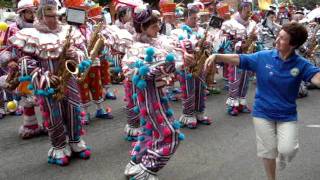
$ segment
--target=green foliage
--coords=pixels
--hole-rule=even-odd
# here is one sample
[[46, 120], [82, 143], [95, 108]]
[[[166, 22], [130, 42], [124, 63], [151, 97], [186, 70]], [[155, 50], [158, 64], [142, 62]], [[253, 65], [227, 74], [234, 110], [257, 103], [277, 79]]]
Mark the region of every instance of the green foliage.
[[319, 0], [292, 0], [293, 3], [298, 7], [305, 7], [310, 10], [314, 9], [316, 6], [316, 4], [320, 5], [320, 4]]
[[13, 7], [13, 4], [11, 0], [0, 0], [0, 7], [4, 7], [11, 8]]

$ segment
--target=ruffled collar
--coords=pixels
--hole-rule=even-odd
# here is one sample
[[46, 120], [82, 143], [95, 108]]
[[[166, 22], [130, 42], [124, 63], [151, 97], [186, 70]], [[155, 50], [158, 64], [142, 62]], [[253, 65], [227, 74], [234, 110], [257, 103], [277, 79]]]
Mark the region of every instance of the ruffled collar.
[[42, 21], [44, 20], [36, 20], [33, 25], [35, 29], [36, 28], [39, 31], [45, 33], [57, 33], [61, 32], [62, 28], [61, 24], [59, 23], [56, 29], [53, 30], [49, 29], [49, 27], [45, 25], [46, 24]]
[[153, 44], [154, 44], [155, 39], [154, 41], [154, 39], [147, 36], [146, 34], [142, 33], [136, 33], [133, 38], [134, 38], [134, 40], [142, 43]]
[[19, 16], [17, 16], [16, 21], [17, 26], [19, 29], [28, 28], [33, 28], [33, 23], [29, 23], [23, 20], [24, 19]]
[[246, 27], [248, 27], [250, 22], [249, 21], [245, 21], [244, 18], [243, 20], [238, 12], [237, 15], [236, 13], [234, 17], [236, 21]]

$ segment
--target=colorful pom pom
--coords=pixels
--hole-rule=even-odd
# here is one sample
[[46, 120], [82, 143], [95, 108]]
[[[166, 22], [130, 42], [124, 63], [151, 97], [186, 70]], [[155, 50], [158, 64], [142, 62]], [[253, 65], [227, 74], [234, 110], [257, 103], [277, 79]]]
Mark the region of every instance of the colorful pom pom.
[[166, 58], [166, 62], [172, 62], [176, 59], [175, 58], [174, 54], [171, 53], [167, 55]]
[[185, 24], [181, 26], [181, 30], [182, 29], [185, 31], [187, 31], [187, 33], [192, 33], [192, 28], [190, 28], [187, 24], [186, 26]]
[[134, 63], [134, 65], [135, 68], [139, 68], [143, 66], [144, 66], [144, 64], [142, 60], [139, 59], [135, 61], [137, 62]]
[[153, 62], [153, 58], [155, 57], [151, 56], [146, 56], [144, 59], [145, 61], [149, 63]]
[[43, 112], [42, 115], [44, 119], [50, 118], [49, 117], [49, 113], [47, 112]]
[[140, 111], [138, 106], [135, 106], [133, 109], [133, 110], [135, 113], [139, 113]]
[[150, 70], [148, 66], [143, 66], [139, 68], [139, 75], [143, 76], [147, 75], [147, 74]]
[[31, 81], [32, 77], [28, 75], [26, 76], [20, 76], [18, 80], [20, 81], [18, 82], [22, 82]]
[[146, 88], [147, 84], [145, 80], [139, 80], [137, 84], [136, 85], [138, 88], [142, 90]]
[[170, 148], [168, 147], [164, 147], [162, 150], [162, 152], [164, 156], [168, 156], [170, 153]]
[[146, 49], [146, 52], [147, 56], [154, 56], [155, 52], [155, 49], [152, 47], [150, 47]]
[[27, 87], [27, 89], [32, 91], [33, 89], [34, 91], [34, 85], [33, 84], [29, 84]]
[[135, 162], [136, 160], [136, 155], [133, 155], [131, 158], [131, 160]]
[[81, 109], [78, 105], [75, 109], [75, 110], [78, 114], [81, 110]]
[[170, 136], [165, 138], [164, 137], [164, 142], [169, 144], [172, 143], [172, 137]]
[[184, 39], [184, 36], [183, 35], [179, 35], [178, 38], [179, 42], [180, 41]]
[[181, 125], [179, 121], [177, 120], [175, 120], [172, 125], [174, 129], [180, 129]]
[[166, 97], [161, 97], [160, 100], [162, 103], [168, 103], [169, 99]]
[[132, 99], [135, 101], [136, 100], [138, 95], [136, 94], [138, 93], [134, 93], [132, 96]]
[[122, 71], [121, 67], [118, 66], [114, 68], [114, 72], [118, 74], [118, 73], [122, 72]]
[[166, 113], [168, 117], [169, 115], [169, 117], [173, 116], [174, 112], [173, 109], [169, 108]]
[[146, 117], [148, 113], [147, 114], [147, 110], [148, 109], [144, 108], [140, 110], [140, 114], [144, 117]]
[[137, 75], [135, 75], [132, 77], [132, 81], [134, 85], [137, 85], [140, 79], [141, 78]]
[[182, 141], [183, 140], [185, 139], [185, 135], [184, 134], [180, 132], [178, 136], [178, 139]]
[[156, 118], [157, 122], [160, 124], [162, 124], [164, 120], [164, 117], [160, 114], [158, 114]]
[[140, 126], [145, 126], [146, 124], [146, 120], [144, 118], [140, 118]]
[[153, 144], [153, 142], [152, 141], [148, 141], [146, 144], [148, 148], [151, 148]]
[[151, 136], [152, 134], [152, 130], [147, 130], [145, 131], [146, 135]]
[[48, 88], [47, 92], [49, 93], [47, 94], [54, 94], [55, 92], [54, 88]]
[[157, 140], [160, 136], [159, 132], [155, 131], [153, 133], [153, 138], [154, 136]]
[[139, 136], [138, 139], [138, 141], [142, 142], [143, 140], [144, 142], [145, 138], [144, 136]]
[[159, 102], [155, 102], [154, 104], [153, 102], [153, 106], [154, 110], [159, 110], [160, 108], [160, 103]]
[[167, 137], [171, 135], [172, 134], [171, 130], [167, 127], [166, 127], [163, 129], [163, 133], [164, 137]]
[[182, 85], [181, 87], [181, 91], [186, 91], [187, 87], [186, 89], [186, 85]]
[[138, 145], [134, 147], [134, 150], [138, 152], [140, 152], [141, 148], [140, 145]]
[[145, 128], [150, 130], [154, 127], [153, 126], [151, 122], [147, 122], [145, 127], [147, 127]]
[[140, 102], [144, 102], [145, 100], [144, 94], [140, 92], [139, 94], [138, 92], [138, 101]]

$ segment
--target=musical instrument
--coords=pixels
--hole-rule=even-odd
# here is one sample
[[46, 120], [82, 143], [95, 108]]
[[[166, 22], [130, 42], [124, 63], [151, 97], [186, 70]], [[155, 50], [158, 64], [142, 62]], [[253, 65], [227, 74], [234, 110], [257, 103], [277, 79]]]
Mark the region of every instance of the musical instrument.
[[311, 37], [308, 41], [309, 42], [307, 48], [307, 50], [305, 54], [305, 58], [309, 59], [314, 65], [318, 65], [317, 64], [315, 53], [316, 51], [319, 47], [319, 45], [317, 39], [317, 34], [320, 28], [320, 27], [318, 24], [315, 28], [313, 33]]
[[254, 33], [255, 33], [255, 28], [254, 28], [249, 35], [245, 41], [243, 46], [242, 47], [244, 48], [240, 49], [243, 51], [241, 52], [247, 54], [254, 53], [256, 49], [256, 37]]
[[99, 34], [102, 30], [103, 28], [103, 24], [104, 23], [100, 22], [95, 29], [94, 32], [93, 32], [88, 45], [88, 57], [92, 62], [89, 62], [88, 60], [81, 62], [80, 66], [85, 66], [84, 71], [80, 68], [79, 70], [78, 64], [75, 61], [71, 60], [67, 60], [65, 63], [66, 70], [76, 78], [78, 82], [82, 83], [86, 78], [90, 68], [89, 67], [93, 61], [94, 62], [95, 61], [104, 46], [104, 40], [105, 40], [103, 36]]
[[203, 67], [206, 60], [209, 56], [210, 52], [209, 51], [205, 46], [205, 44], [208, 34], [209, 27], [208, 27], [205, 32], [204, 36], [198, 43], [195, 53], [194, 52], [195, 64], [191, 66], [190, 66], [188, 71], [194, 76], [196, 77], [200, 77], [202, 72], [203, 72]]
[[58, 84], [54, 87], [55, 89], [55, 93], [53, 94], [53, 98], [56, 100], [61, 100], [64, 98], [65, 94], [65, 90], [67, 86], [67, 83], [71, 76], [70, 72], [69, 71], [69, 64], [71, 64], [70, 62], [74, 62], [72, 64], [76, 64], [74, 60], [67, 60], [67, 50], [70, 48], [71, 44], [71, 37], [72, 27], [71, 25], [66, 36], [65, 41], [63, 46], [62, 51], [60, 55], [58, 60], [59, 64], [57, 71], [58, 72], [54, 74], [59, 77], [60, 80]]

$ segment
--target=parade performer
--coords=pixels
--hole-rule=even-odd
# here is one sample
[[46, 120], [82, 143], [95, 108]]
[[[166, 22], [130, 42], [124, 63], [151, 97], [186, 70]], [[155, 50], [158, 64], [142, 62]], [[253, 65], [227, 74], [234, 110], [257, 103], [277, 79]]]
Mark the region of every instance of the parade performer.
[[[251, 1], [243, 1], [239, 7], [239, 12], [235, 14], [233, 19], [223, 22], [222, 29], [226, 32], [232, 33], [234, 38], [234, 45], [233, 50], [237, 53], [247, 53], [254, 52], [255, 50], [257, 38], [256, 31], [257, 29], [255, 28], [256, 24], [255, 22], [249, 19], [251, 15], [251, 10], [252, 6]], [[237, 116], [241, 112], [246, 113], [250, 113], [251, 111], [247, 106], [246, 98], [248, 87], [248, 83], [250, 72], [246, 71], [242, 71], [235, 66], [229, 65], [228, 68], [229, 92], [229, 96], [226, 103], [227, 105], [227, 113], [233, 116]]]
[[173, 1], [163, 0], [161, 1], [160, 2], [160, 10], [162, 14], [162, 19], [160, 33], [165, 35], [169, 36], [171, 35], [171, 31], [176, 28], [176, 17], [175, 15], [176, 5]]
[[253, 122], [256, 132], [257, 152], [257, 156], [262, 159], [268, 179], [271, 180], [276, 180], [276, 167], [280, 170], [285, 169], [287, 162], [291, 161], [295, 156], [299, 148], [298, 136], [297, 109], [296, 101], [301, 81], [311, 82], [320, 87], [320, 69], [316, 67], [306, 59], [296, 54], [295, 50], [304, 43], [308, 36], [307, 30], [301, 24], [295, 23], [284, 24], [276, 40], [276, 49], [270, 50], [266, 50], [251, 54], [225, 54], [211, 55], [207, 60], [204, 67], [210, 67], [215, 63], [223, 62], [232, 64], [239, 67], [239, 68], [255, 72], [257, 79], [257, 86], [255, 96], [253, 112]]
[[90, 63], [84, 59], [84, 54], [76, 47], [83, 47], [83, 37], [79, 31], [67, 25], [60, 25], [57, 18], [57, 5], [55, 0], [42, 0], [37, 12], [37, 18], [33, 28], [26, 28], [21, 30], [9, 39], [13, 49], [17, 52], [19, 59], [30, 57], [36, 60], [38, 67], [32, 70], [32, 74], [28, 75], [21, 73], [20, 81], [32, 81], [32, 84], [28, 85], [28, 89], [33, 90], [34, 94], [41, 97], [39, 103], [43, 118], [48, 121], [48, 132], [52, 147], [50, 149], [48, 153], [48, 162], [54, 164], [63, 166], [68, 164], [71, 153], [76, 156], [82, 159], [89, 159], [91, 152], [81, 137], [81, 123], [79, 101], [80, 103], [79, 88], [75, 76], [70, 76], [67, 67], [67, 62], [75, 64], [81, 61], [82, 65], [82, 69]]
[[[36, 103], [34, 97], [31, 92], [26, 89], [27, 82], [21, 82], [20, 85], [16, 91], [16, 95], [21, 99], [20, 102], [23, 107], [23, 125], [19, 129], [19, 133], [20, 137], [24, 139], [31, 138], [40, 134], [45, 130], [43, 126], [38, 123], [35, 113], [35, 107], [34, 109]], [[4, 46], [8, 45], [8, 39], [16, 34], [16, 32], [22, 29], [27, 28], [33, 28], [34, 14], [37, 7], [37, 2], [30, 0], [23, 0], [18, 2], [18, 8], [17, 12], [19, 15], [16, 20], [16, 23], [11, 24], [9, 28], [6, 33], [4, 40]], [[30, 74], [30, 69], [34, 68], [35, 64], [34, 60], [29, 58], [25, 58], [20, 62], [21, 70], [26, 75]], [[1, 64], [5, 64], [6, 58], [2, 58]], [[2, 54], [10, 54], [6, 49]], [[9, 69], [7, 68], [0, 68], [3, 70]], [[7, 60], [11, 59], [9, 58]], [[10, 57], [13, 58], [15, 57]]]
[[[115, 25], [107, 25], [104, 29], [101, 34], [105, 37], [106, 41], [105, 43], [106, 49], [105, 59], [110, 58], [112, 52], [116, 52], [122, 56], [124, 55], [131, 46], [133, 42], [133, 36], [130, 32], [125, 29], [121, 29]], [[137, 140], [140, 125], [138, 113], [134, 112], [133, 109], [134, 105], [133, 101], [131, 97], [133, 93], [132, 84], [131, 78], [128, 78], [126, 74], [130, 68], [122, 61], [122, 70], [124, 75], [126, 75], [124, 81], [124, 85], [125, 97], [124, 99], [126, 102], [127, 123], [125, 127], [125, 138], [129, 141]], [[100, 61], [108, 61], [103, 59]]]
[[175, 55], [168, 53], [174, 49], [174, 45], [170, 46], [167, 37], [157, 39], [157, 35], [160, 29], [158, 13], [156, 13], [147, 6], [143, 5], [135, 8], [133, 17], [136, 33], [134, 37], [137, 42], [133, 44], [123, 60], [126, 61], [126, 65], [131, 66], [130, 76], [132, 80], [133, 92], [132, 96], [135, 104], [134, 111], [139, 112], [140, 116], [141, 131], [138, 138], [131, 153], [131, 161], [127, 165], [124, 172], [126, 176], [139, 180], [153, 180], [158, 179], [156, 173], [166, 165], [178, 146], [180, 140], [184, 138], [183, 134], [179, 132], [179, 122], [174, 120], [174, 116], [173, 111], [168, 104], [168, 100], [163, 92], [163, 87], [167, 84], [162, 79], [175, 71]]
[[277, 18], [277, 21], [278, 19], [280, 25], [283, 25], [291, 21], [291, 14], [289, 10], [289, 6], [292, 7], [292, 5], [289, 5], [285, 3], [281, 3], [279, 7]]
[[[107, 58], [110, 68], [110, 75], [111, 81], [113, 84], [117, 84], [122, 83], [125, 77], [122, 71], [122, 64], [121, 59], [123, 58], [124, 54], [111, 47], [111, 49], [108, 49]], [[134, 33], [134, 29], [133, 29], [131, 13], [132, 13], [132, 7], [124, 3], [122, 3], [116, 0], [113, 1], [115, 8], [117, 20], [115, 21], [115, 25], [119, 27], [121, 29], [125, 29], [129, 31], [130, 33]], [[115, 96], [111, 94], [110, 94], [110, 96]]]
[[[198, 123], [209, 125], [213, 122], [209, 117], [205, 116], [205, 96], [206, 85], [204, 77], [196, 77], [192, 76], [191, 72], [184, 68], [180, 72], [180, 83], [182, 92], [183, 108], [183, 113], [180, 118], [179, 121], [184, 125], [191, 129], [196, 128]], [[186, 9], [185, 14], [186, 24], [182, 25], [180, 30], [174, 32], [178, 37], [181, 41], [182, 47], [185, 51], [191, 54], [195, 53], [195, 46], [199, 39], [204, 38], [205, 34], [205, 30], [202, 28], [197, 26], [198, 20], [199, 5], [200, 1], [196, 4], [188, 4], [188, 8]]]
[[268, 10], [265, 15], [265, 18], [260, 25], [262, 26], [261, 29], [261, 41], [264, 42], [264, 46], [268, 49], [272, 49], [273, 47], [274, 42], [279, 31], [281, 27], [281, 25], [280, 25], [275, 22], [276, 18], [276, 14], [275, 11], [271, 10]]
[[[23, 0], [18, 3], [18, 8], [17, 13], [19, 14], [16, 18], [15, 22], [9, 25], [11, 26], [1, 33], [1, 45], [0, 49], [5, 49], [7, 45], [9, 37], [13, 36], [15, 33], [21, 29], [25, 28], [29, 28], [33, 26], [32, 24], [34, 19], [34, 13], [36, 9], [36, 8], [35, 4], [33, 0]], [[1, 88], [0, 93], [0, 119], [4, 117], [6, 114], [6, 109], [5, 107], [7, 102], [12, 101], [13, 101], [13, 96], [17, 96], [13, 93], [5, 90], [6, 89]], [[8, 52], [5, 50], [1, 53], [0, 58], [0, 76], [5, 76], [6, 76], [8, 72], [8, 68], [5, 67], [8, 63]], [[21, 115], [22, 111], [23, 110], [19, 107], [16, 112], [17, 115]]]
[[117, 3], [115, 8], [116, 12], [117, 20], [115, 21], [115, 25], [119, 27], [121, 29], [127, 29], [131, 34], [135, 33], [133, 26], [132, 17], [132, 7], [129, 6], [124, 4], [118, 3]]
[[[123, 81], [124, 77], [124, 75], [122, 69], [122, 64], [121, 60], [123, 57], [124, 53], [120, 53], [122, 51], [116, 48], [112, 48], [114, 47], [111, 43], [106, 50], [107, 54], [103, 57], [107, 60], [105, 61], [101, 61], [101, 65], [106, 71], [107, 67], [109, 72], [103, 76], [103, 84], [105, 88], [106, 92], [105, 98], [108, 99], [116, 99], [116, 95], [108, 90], [110, 82], [111, 83], [119, 83]], [[117, 20], [116, 18], [115, 25], [121, 29], [125, 29], [131, 33], [132, 35], [134, 32], [134, 30], [132, 22], [132, 7], [129, 6], [125, 4], [120, 3], [116, 1], [114, 1], [116, 14]]]
[[[176, 10], [176, 4], [171, 0], [162, 0], [164, 1], [160, 1], [160, 10], [162, 15], [162, 19], [160, 27], [160, 34], [167, 35], [165, 36], [170, 36], [172, 31], [177, 28], [176, 27], [176, 23], [177, 25], [175, 12]], [[169, 100], [173, 101], [177, 101], [180, 100], [181, 96], [181, 89], [179, 88], [175, 88], [175, 82], [178, 81], [178, 76], [177, 72], [175, 72], [170, 75], [167, 79], [168, 85], [166, 86], [166, 90]]]
[[[206, 29], [209, 25], [210, 19], [212, 17], [213, 13], [213, 7], [214, 3], [213, 0], [200, 0], [200, 2], [202, 2], [204, 6], [204, 8], [200, 10], [199, 14], [200, 24], [201, 27]], [[215, 87], [215, 82], [216, 84], [215, 78], [215, 74], [212, 74], [212, 76], [210, 76], [210, 80], [208, 81], [207, 82], [207, 86], [206, 91], [207, 89], [207, 95], [218, 94], [222, 93], [220, 89]], [[219, 37], [217, 33], [221, 33], [219, 31], [210, 29], [209, 35], [210, 34], [215, 37], [215, 43], [211, 43], [215, 46], [217, 45], [217, 38]], [[213, 51], [217, 50], [217, 48], [212, 48], [214, 49]]]
[[[103, 78], [108, 78], [108, 74], [109, 68], [101, 65], [103, 60], [96, 58], [92, 63], [86, 75], [83, 80], [79, 83], [80, 89], [81, 105], [83, 109], [82, 116], [82, 124], [89, 124], [90, 120], [90, 113], [88, 110], [91, 101], [95, 102], [96, 108], [95, 118], [106, 119], [112, 119], [113, 117], [110, 112], [106, 111], [102, 104], [104, 101], [103, 92], [104, 94], [104, 87], [101, 82], [105, 82]], [[102, 22], [93, 25], [94, 28], [92, 32], [91, 31], [86, 24], [81, 25], [79, 29], [82, 34], [85, 38], [86, 49], [88, 54], [93, 50], [95, 41], [99, 37], [100, 33], [104, 27], [103, 23]], [[88, 19], [95, 21], [101, 21], [101, 7], [98, 6], [88, 7], [87, 13]], [[101, 51], [96, 53], [101, 54]]]

